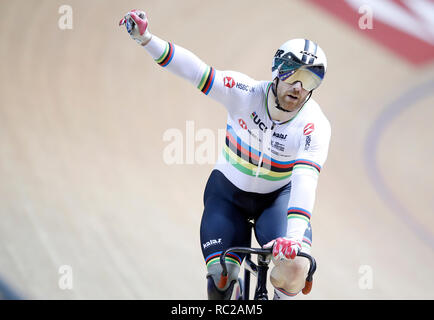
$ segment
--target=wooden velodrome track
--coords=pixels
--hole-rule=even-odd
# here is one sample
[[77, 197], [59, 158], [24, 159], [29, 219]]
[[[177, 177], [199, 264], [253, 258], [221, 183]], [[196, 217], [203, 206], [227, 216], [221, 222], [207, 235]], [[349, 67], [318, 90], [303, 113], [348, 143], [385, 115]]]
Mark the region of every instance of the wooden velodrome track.
[[[313, 253], [319, 264], [312, 293], [296, 299], [434, 299], [434, 202], [433, 137], [434, 71], [432, 63], [421, 68], [408, 63], [376, 43], [354, 31], [310, 3], [302, 1], [278, 0], [271, 7], [268, 1], [114, 1], [73, 1], [73, 30], [62, 30], [58, 28], [59, 8], [65, 1], [2, 1], [0, 5], [0, 57], [2, 74], [0, 94], [0, 278], [24, 298], [41, 299], [206, 299], [205, 267], [200, 250], [199, 232], [203, 192], [212, 164], [164, 164], [163, 153], [168, 144], [162, 137], [168, 129], [178, 129], [186, 137], [186, 121], [194, 120], [195, 131], [209, 127], [215, 134], [225, 128], [226, 110], [190, 85], [162, 69], [117, 24], [123, 14], [134, 7], [148, 11], [151, 32], [190, 50], [215, 68], [241, 71], [256, 79], [271, 79], [271, 59], [277, 47], [289, 38], [304, 37], [318, 41], [328, 56], [329, 70], [324, 83], [314, 95], [332, 124], [332, 140], [328, 159], [321, 174], [313, 218]], [[73, 288], [61, 290], [62, 266], [70, 266]], [[367, 269], [372, 272], [372, 287], [363, 287]], [[282, 19], [282, 12], [288, 12], [287, 19]]]

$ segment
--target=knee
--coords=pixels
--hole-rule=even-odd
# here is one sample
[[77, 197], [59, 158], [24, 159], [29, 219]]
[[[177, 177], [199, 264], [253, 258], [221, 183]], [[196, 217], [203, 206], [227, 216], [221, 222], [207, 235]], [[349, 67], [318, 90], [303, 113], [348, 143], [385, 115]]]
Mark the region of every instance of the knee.
[[238, 277], [240, 266], [228, 263], [227, 266], [228, 273], [227, 277], [227, 281], [222, 285], [221, 279], [221, 275], [222, 269], [220, 264], [216, 264], [212, 265], [208, 268], [207, 281], [207, 291], [209, 300], [229, 300], [232, 294], [233, 289]]
[[305, 279], [307, 275], [308, 269], [308, 260], [301, 258], [297, 258], [289, 261], [281, 261], [277, 262], [275, 266], [272, 270], [270, 276], [270, 280], [274, 287], [278, 288], [282, 288], [290, 292], [299, 291], [304, 287]]
[[220, 264], [214, 264], [208, 267], [208, 271], [207, 276], [208, 278], [212, 278], [217, 288], [221, 290], [226, 290], [229, 286], [230, 284], [233, 280], [237, 280], [240, 268], [240, 266], [231, 263], [227, 263], [227, 272], [228, 270], [227, 280], [224, 286], [222, 288], [221, 285], [221, 278], [222, 268]]

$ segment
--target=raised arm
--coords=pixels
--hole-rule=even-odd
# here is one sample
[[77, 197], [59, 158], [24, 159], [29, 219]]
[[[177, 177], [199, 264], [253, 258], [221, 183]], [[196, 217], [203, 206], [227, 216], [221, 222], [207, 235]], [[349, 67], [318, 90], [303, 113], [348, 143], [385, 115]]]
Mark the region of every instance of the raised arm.
[[255, 86], [256, 82], [245, 75], [234, 71], [220, 71], [208, 65], [190, 51], [172, 43], [161, 39], [149, 32], [148, 21], [146, 14], [142, 11], [137, 11], [133, 10], [125, 15], [125, 17], [120, 21], [120, 25], [125, 25], [130, 36], [148, 52], [157, 64], [180, 77], [190, 82], [203, 93], [224, 104], [229, 112], [235, 106], [242, 104], [246, 97], [246, 92], [242, 90], [231, 90], [231, 86], [225, 86], [225, 78], [230, 79], [234, 78], [239, 79], [251, 86]]

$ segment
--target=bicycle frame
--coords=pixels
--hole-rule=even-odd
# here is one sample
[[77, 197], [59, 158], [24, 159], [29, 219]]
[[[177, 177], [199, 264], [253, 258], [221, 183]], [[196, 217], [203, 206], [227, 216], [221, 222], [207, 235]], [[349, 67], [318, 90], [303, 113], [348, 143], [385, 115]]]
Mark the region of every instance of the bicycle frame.
[[[220, 257], [220, 263], [222, 267], [221, 282], [220, 284], [222, 288], [227, 281], [227, 268], [225, 258], [228, 253], [233, 252], [242, 253], [246, 254], [245, 261], [244, 284], [242, 287], [242, 300], [249, 300], [250, 282], [250, 273], [257, 277], [257, 283], [255, 291], [254, 300], [268, 300], [268, 294], [266, 286], [268, 269], [268, 266], [271, 260], [272, 249], [255, 248], [245, 247], [233, 247], [226, 250]], [[304, 294], [308, 294], [312, 288], [313, 275], [316, 270], [316, 262], [314, 258], [308, 254], [301, 252], [297, 255], [308, 259], [310, 263], [309, 269], [304, 288], [302, 291]], [[258, 264], [256, 264], [250, 259], [251, 254], [258, 254]]]

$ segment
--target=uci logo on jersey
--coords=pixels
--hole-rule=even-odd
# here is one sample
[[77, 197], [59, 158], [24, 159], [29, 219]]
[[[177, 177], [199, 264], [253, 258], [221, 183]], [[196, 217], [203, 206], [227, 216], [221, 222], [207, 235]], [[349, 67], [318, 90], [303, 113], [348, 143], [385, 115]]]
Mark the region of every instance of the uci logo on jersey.
[[258, 116], [254, 111], [251, 115], [251, 117], [254, 123], [258, 125], [260, 129], [264, 132], [268, 129], [265, 124]]

